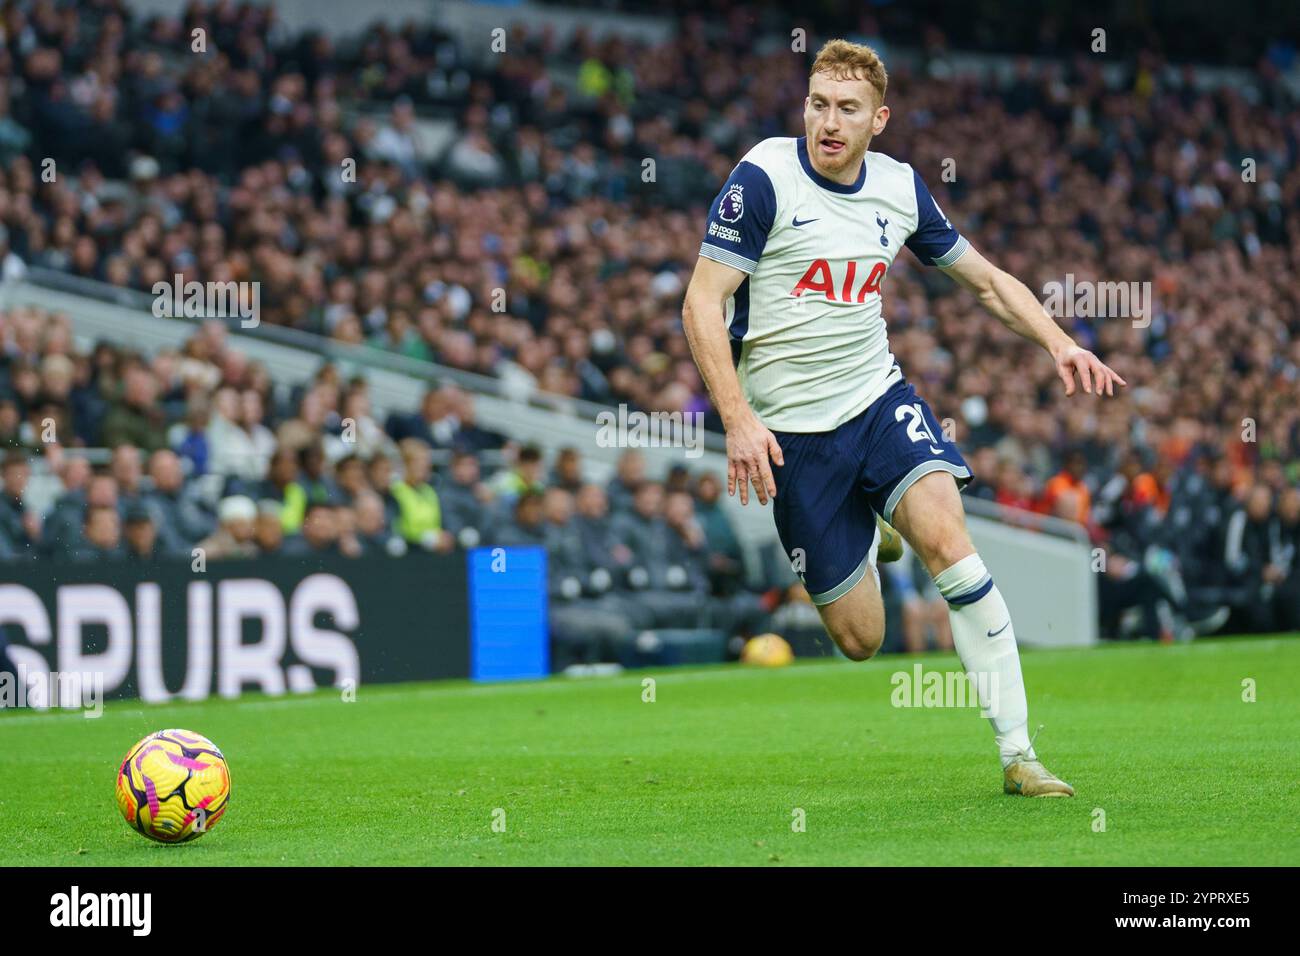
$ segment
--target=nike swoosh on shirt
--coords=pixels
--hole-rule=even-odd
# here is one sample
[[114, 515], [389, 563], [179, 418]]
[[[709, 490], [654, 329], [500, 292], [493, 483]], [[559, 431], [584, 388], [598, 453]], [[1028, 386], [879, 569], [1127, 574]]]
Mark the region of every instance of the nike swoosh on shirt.
[[793, 227], [798, 228], [804, 225], [820, 220], [816, 218], [800, 221], [795, 214], [791, 223]]

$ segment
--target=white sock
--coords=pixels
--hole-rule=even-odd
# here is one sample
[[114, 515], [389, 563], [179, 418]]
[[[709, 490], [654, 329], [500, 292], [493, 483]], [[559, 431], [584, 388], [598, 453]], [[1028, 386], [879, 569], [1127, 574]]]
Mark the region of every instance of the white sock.
[[879, 546], [881, 542], [881, 532], [879, 526], [877, 525], [874, 532], [873, 542], [869, 551], [868, 560], [869, 564], [874, 576], [878, 591], [881, 591], [881, 577], [877, 562]]
[[984, 713], [989, 715], [1003, 767], [1019, 754], [1034, 756], [1029, 736], [1027, 704], [1016, 640], [1006, 604], [978, 554], [971, 554], [933, 578], [938, 589], [949, 605], [949, 615], [954, 644], [964, 668], [974, 681]]

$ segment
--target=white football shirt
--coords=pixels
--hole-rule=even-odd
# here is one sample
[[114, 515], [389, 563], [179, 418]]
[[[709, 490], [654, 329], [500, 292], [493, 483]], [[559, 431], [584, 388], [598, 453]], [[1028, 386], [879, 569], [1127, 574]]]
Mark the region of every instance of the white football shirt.
[[713, 204], [700, 254], [748, 274], [726, 305], [726, 316], [742, 390], [761, 421], [775, 432], [828, 432], [859, 414], [903, 376], [888, 346], [880, 288], [896, 254], [904, 244], [926, 265], [950, 266], [968, 249], [968, 242], [951, 226], [915, 170], [880, 153], [867, 151], [857, 183], [841, 185], [818, 174], [808, 158], [805, 138], [770, 138], [757, 144], [735, 168]]

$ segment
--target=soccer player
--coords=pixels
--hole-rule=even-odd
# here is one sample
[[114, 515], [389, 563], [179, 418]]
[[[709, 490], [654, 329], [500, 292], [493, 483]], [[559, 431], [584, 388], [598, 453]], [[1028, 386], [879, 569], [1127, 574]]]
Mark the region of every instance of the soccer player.
[[1028, 733], [1028, 711], [1014, 629], [1005, 603], [970, 539], [959, 494], [972, 472], [929, 408], [905, 379], [889, 348], [880, 293], [889, 267], [903, 244], [924, 264], [944, 271], [1008, 328], [1046, 349], [1069, 396], [1076, 392], [1076, 375], [1085, 393], [1112, 395], [1123, 379], [1066, 335], [1023, 284], [989, 262], [952, 226], [915, 170], [867, 147], [888, 124], [887, 73], [874, 49], [836, 39], [823, 47], [813, 64], [804, 109], [805, 137], [766, 139], [755, 146], [736, 167], [711, 208], [704, 242], [684, 301], [683, 322], [689, 345], [726, 427], [729, 491], [747, 505], [751, 488], [762, 505], [772, 498], [777, 531], [834, 641], [849, 658], [860, 661], [874, 656], [884, 636], [884, 613], [876, 561], [881, 542], [876, 516], [896, 528], [913, 547], [947, 603], [954, 643], [965, 670], [976, 678], [1002, 761], [1005, 792], [1030, 796], [1073, 796], [1073, 790], [1038, 761]]

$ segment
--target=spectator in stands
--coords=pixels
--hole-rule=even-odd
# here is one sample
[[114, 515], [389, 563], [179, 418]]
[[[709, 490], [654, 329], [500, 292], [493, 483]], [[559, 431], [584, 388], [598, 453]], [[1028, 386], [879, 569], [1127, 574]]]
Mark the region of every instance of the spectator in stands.
[[288, 537], [284, 541], [280, 554], [297, 558], [310, 557], [358, 557], [362, 551], [358, 543], [350, 534], [344, 534], [341, 527], [339, 510], [333, 502], [328, 500], [314, 500], [309, 503], [300, 534]]
[[291, 448], [282, 445], [277, 448], [271, 457], [265, 479], [248, 486], [248, 494], [259, 502], [272, 502], [278, 505], [284, 534], [293, 534], [299, 530], [305, 515], [308, 498], [307, 494], [299, 480], [299, 454]]
[[446, 551], [454, 547], [454, 538], [443, 526], [439, 496], [430, 482], [432, 470], [430, 447], [419, 438], [407, 438], [398, 443], [403, 465], [402, 477], [391, 484], [390, 491], [397, 505], [398, 511], [395, 527], [398, 534], [411, 546], [418, 546], [429, 550]]
[[904, 557], [880, 567], [886, 586], [896, 595], [901, 607], [901, 626], [904, 652], [912, 654], [927, 651], [927, 636], [933, 636], [933, 648], [951, 651], [953, 646], [947, 603], [934, 586], [932, 580], [909, 546], [904, 545]]
[[544, 519], [544, 497], [542, 493], [529, 490], [514, 498], [511, 518], [500, 525], [496, 530], [492, 539], [494, 544], [510, 547], [545, 547], [547, 543], [547, 531]]
[[720, 628], [730, 635], [751, 636], [766, 629], [768, 622], [767, 610], [758, 596], [738, 587], [733, 591], [711, 592], [708, 540], [696, 516], [694, 500], [689, 490], [677, 490], [665, 495], [664, 521], [670, 532], [670, 559], [665, 582], [679, 593], [696, 595], [707, 606], [705, 622], [711, 627]]
[[680, 463], [676, 463], [670, 467], [664, 482], [665, 495], [671, 495], [675, 493], [692, 493], [690, 470], [686, 466]]
[[151, 455], [148, 462], [149, 489], [142, 494], [142, 501], [152, 514], [161, 549], [168, 554], [187, 554], [198, 541], [212, 533], [215, 528], [215, 517], [204, 507], [193, 486], [186, 486], [179, 456], [169, 449], [161, 449]]
[[[1119, 469], [1099, 490], [1095, 506], [1096, 524], [1107, 537], [1111, 550], [1121, 550], [1138, 559], [1157, 541], [1162, 512], [1157, 510], [1153, 487], [1154, 480], [1136, 453], [1129, 453], [1120, 464]], [[1076, 505], [1072, 504], [1065, 509], [1071, 512]], [[1072, 496], [1077, 492], [1070, 490], [1064, 493]]]
[[464, 188], [470, 188], [500, 185], [503, 181], [506, 168], [495, 147], [483, 128], [469, 128], [452, 146], [445, 161], [447, 173], [451, 180]]
[[503, 508], [509, 508], [517, 498], [526, 493], [541, 494], [545, 491], [543, 458], [539, 448], [528, 444], [518, 451], [513, 466], [504, 469], [494, 476], [491, 482], [492, 492]]
[[357, 495], [352, 506], [355, 513], [355, 537], [361, 549], [361, 556], [368, 557], [383, 555], [399, 556], [407, 551], [407, 547], [403, 539], [391, 532], [382, 500], [373, 490], [366, 488]]
[[200, 542], [198, 546], [207, 561], [215, 561], [254, 557], [258, 553], [254, 538], [254, 527], [258, 508], [252, 499], [241, 495], [224, 497], [217, 507], [218, 528], [214, 533]]
[[17, 121], [10, 115], [10, 95], [7, 85], [0, 89], [0, 162], [7, 168], [25, 153], [32, 140], [32, 132]]
[[[262, 396], [255, 388], [247, 388], [238, 394], [239, 425], [247, 436], [251, 454], [258, 470], [264, 470], [266, 463], [277, 447], [276, 437], [264, 423], [266, 413]], [[242, 354], [230, 351], [228, 357]]]
[[386, 423], [386, 429], [390, 437], [398, 443], [407, 438], [420, 438], [434, 447], [450, 447], [454, 436], [454, 426], [446, 393], [438, 388], [430, 388], [424, 393], [419, 410], [414, 413], [391, 413]]
[[1219, 523], [1211, 481], [1212, 459], [1204, 450], [1192, 454], [1187, 464], [1174, 478], [1169, 492], [1170, 504], [1165, 518], [1156, 529], [1157, 539], [1174, 554], [1193, 595], [1199, 595], [1199, 585], [1213, 576], [1212, 568], [1206, 564], [1216, 549], [1213, 539], [1218, 532]]
[[1279, 535], [1272, 517], [1273, 493], [1267, 486], [1258, 483], [1250, 491], [1244, 506], [1237, 509], [1228, 520], [1225, 535], [1224, 564], [1235, 592], [1230, 602], [1235, 615], [1248, 627], [1266, 630], [1271, 624], [1273, 591], [1284, 578], [1280, 568], [1272, 563], [1274, 543]]
[[625, 513], [632, 510], [632, 501], [638, 489], [645, 480], [645, 458], [639, 450], [629, 449], [620, 454], [616, 467], [616, 474], [609, 484], [607, 490], [608, 501], [611, 512], [616, 515]]
[[632, 510], [615, 518], [614, 527], [621, 540], [627, 543], [633, 555], [627, 578], [628, 583], [650, 610], [655, 627], [675, 626], [698, 627], [706, 623], [703, 570], [696, 561], [698, 551], [692, 541], [702, 541], [702, 533], [695, 539], [688, 529], [690, 519], [684, 503], [674, 504], [674, 528], [664, 520], [664, 497], [662, 485], [652, 481], [643, 481], [632, 498]]
[[471, 451], [459, 450], [453, 453], [447, 475], [437, 483], [437, 488], [443, 524], [457, 539], [463, 547], [473, 547], [492, 536], [492, 521], [491, 516], [492, 492], [481, 479], [479, 458]]
[[264, 463], [259, 458], [256, 442], [243, 425], [243, 410], [239, 392], [230, 386], [216, 390], [209, 421], [205, 434], [208, 447], [208, 471], [225, 477], [250, 482], [260, 479], [265, 472]]
[[36, 557], [41, 529], [39, 516], [27, 509], [25, 498], [30, 474], [30, 466], [24, 453], [19, 451], [11, 451], [6, 453], [0, 466], [0, 557], [28, 559]]
[[[1081, 450], [1073, 449], [1067, 455], [1062, 469], [1046, 482], [1043, 497], [1043, 508], [1048, 512], [1087, 527], [1090, 521], [1091, 509], [1091, 495], [1085, 480], [1087, 469], [1087, 458]], [[1062, 497], [1068, 495], [1069, 506], [1061, 507], [1059, 501]]]
[[103, 342], [97, 344], [89, 357], [79, 357], [76, 361], [76, 381], [71, 397], [74, 410], [75, 443], [87, 446], [104, 445], [103, 425], [112, 407], [112, 400], [119, 385], [117, 371], [119, 357], [115, 349], [107, 343]]
[[1246, 489], [1242, 487], [1232, 460], [1226, 454], [1215, 461], [1211, 470], [1211, 492], [1205, 515], [1206, 523], [1214, 532], [1207, 534], [1205, 560], [1211, 574], [1219, 573], [1223, 567], [1223, 557], [1226, 549], [1228, 524], [1231, 517], [1242, 505]]
[[388, 161], [397, 166], [406, 178], [413, 178], [419, 174], [420, 146], [416, 128], [413, 105], [409, 97], [401, 96], [393, 104], [389, 122], [380, 127], [371, 144], [369, 152], [374, 158]]
[[121, 518], [116, 507], [91, 504], [86, 510], [81, 540], [70, 552], [71, 559], [82, 563], [102, 565], [119, 560], [123, 555], [121, 544]]
[[143, 471], [140, 449], [131, 445], [120, 445], [113, 449], [109, 467], [109, 473], [117, 483], [118, 495], [118, 508], [124, 518], [127, 509], [141, 501], [144, 492]]
[[113, 403], [103, 423], [103, 443], [108, 446], [132, 445], [148, 453], [166, 446], [165, 428], [162, 410], [156, 405], [157, 385], [151, 372], [136, 358], [128, 361], [123, 377], [120, 397]]
[[575, 502], [576, 513], [572, 520], [582, 543], [585, 564], [589, 569], [589, 587], [593, 594], [604, 594], [627, 586], [627, 575], [633, 565], [634, 555], [631, 548], [616, 533], [609, 515], [607, 495], [603, 488], [595, 484], [586, 484], [580, 489]]
[[36, 431], [43, 443], [49, 439], [45, 436], [47, 423], [53, 424], [52, 437], [62, 436], [65, 441], [73, 441], [77, 433], [71, 394], [74, 382], [74, 363], [67, 355], [59, 353], [45, 355], [39, 366], [40, 390], [38, 402], [41, 427]]
[[357, 497], [365, 491], [370, 490], [366, 472], [366, 462], [357, 454], [348, 454], [337, 461], [334, 468], [335, 480], [340, 502], [346, 505], [353, 505]]
[[[1173, 609], [1175, 599], [1160, 579], [1146, 570], [1140, 562], [1119, 551], [1105, 554], [1105, 563], [1098, 577], [1098, 594], [1101, 632], [1107, 637], [1141, 636], [1170, 643], [1177, 637]], [[1125, 612], [1136, 613], [1137, 621], [1126, 630], [1124, 624]]]
[[706, 472], [698, 476], [695, 483], [695, 514], [705, 536], [709, 558], [709, 571], [714, 594], [733, 594], [743, 587], [745, 571], [741, 546], [721, 501], [722, 484], [716, 475]]
[[[996, 503], [1005, 507], [1030, 512], [1046, 510], [1037, 501], [1033, 482], [1030, 476], [1020, 468], [1010, 458], [1000, 458], [996, 474], [996, 491], [994, 497]], [[1071, 515], [1068, 520], [1077, 520], [1077, 513]]]
[[329, 461], [322, 442], [318, 439], [303, 447], [299, 454], [299, 468], [297, 482], [302, 488], [309, 502], [337, 502], [341, 496], [340, 490], [329, 472]]
[[187, 405], [184, 422], [173, 427], [169, 435], [170, 444], [188, 465], [189, 474], [200, 477], [208, 472], [211, 449], [207, 434], [210, 420], [210, 406], [206, 398], [194, 398]]
[[45, 516], [42, 531], [42, 550], [45, 555], [62, 554], [65, 550], [63, 544], [70, 536], [75, 537], [81, 523], [86, 502], [87, 491], [92, 475], [92, 470], [88, 460], [81, 456], [63, 455], [56, 469], [62, 486]]
[[12, 398], [0, 396], [0, 449], [12, 449], [25, 447], [21, 434], [22, 421], [18, 405]]
[[588, 571], [580, 537], [572, 521], [574, 506], [573, 497], [563, 488], [553, 486], [547, 488], [542, 497], [542, 510], [548, 561], [548, 571], [552, 595], [563, 600], [575, 600], [582, 596]]
[[394, 479], [394, 465], [393, 460], [385, 456], [376, 456], [367, 463], [367, 474], [370, 486], [383, 500], [388, 521], [390, 527], [394, 527], [399, 514], [399, 509], [391, 489]]
[[[553, 667], [561, 669], [576, 663], [588, 664], [603, 661], [616, 660], [632, 632], [631, 620], [619, 603], [607, 601], [603, 589], [593, 586], [592, 574], [595, 569], [589, 564], [581, 535], [572, 521], [574, 506], [573, 496], [564, 487], [552, 486], [543, 494], [541, 507], [545, 523], [543, 539], [547, 550], [549, 590], [549, 616], [552, 640]], [[522, 507], [526, 498], [530, 505], [537, 500], [535, 495], [526, 495], [518, 501]]]
[[[86, 548], [85, 530], [89, 509], [110, 508], [121, 517], [116, 481], [109, 474], [94, 474], [87, 482], [84, 500], [74, 499], [75, 505], [65, 510], [59, 517], [62, 523], [47, 530], [43, 537], [48, 547], [58, 554], [72, 556]], [[120, 532], [120, 519], [116, 527]], [[108, 531], [101, 526], [101, 531]]]
[[506, 443], [505, 437], [493, 430], [484, 428], [478, 424], [475, 400], [471, 394], [459, 388], [452, 386], [445, 389], [450, 412], [456, 426], [451, 444], [455, 447], [479, 452], [503, 448]]
[[150, 511], [144, 504], [136, 502], [126, 508], [124, 520], [124, 557], [131, 562], [155, 562], [166, 555], [158, 543], [157, 527]]
[[560, 487], [572, 494], [576, 495], [584, 483], [582, 461], [581, 456], [577, 449], [572, 447], [564, 447], [557, 453], [550, 482], [554, 486]]
[[390, 415], [385, 426], [388, 433], [396, 442], [408, 437], [420, 437], [435, 448], [455, 448], [476, 451], [498, 448], [504, 444], [504, 438], [497, 433], [478, 427], [472, 397], [453, 385], [429, 389], [423, 397], [419, 411], [412, 414], [395, 413]]
[[39, 388], [39, 377], [33, 364], [24, 358], [13, 357], [8, 368], [9, 387], [17, 400], [20, 412], [26, 420], [20, 423], [19, 432], [22, 443], [25, 447], [36, 449], [41, 441], [41, 429], [39, 419], [31, 421], [33, 414], [39, 412], [40, 393]]
[[1276, 534], [1271, 552], [1270, 566], [1275, 569], [1269, 576], [1274, 579], [1273, 617], [1269, 624], [1271, 628], [1294, 632], [1300, 630], [1300, 488], [1288, 487], [1280, 495], [1277, 510]]
[[665, 579], [669, 586], [679, 589], [695, 591], [703, 594], [708, 592], [707, 559], [707, 540], [695, 514], [693, 498], [687, 490], [672, 490], [665, 495], [663, 512], [665, 524], [672, 533], [669, 537], [671, 561]]
[[257, 515], [254, 521], [254, 543], [260, 555], [274, 555], [280, 552], [284, 539], [284, 532], [280, 510], [280, 505], [273, 501], [260, 501], [258, 505]]
[[395, 451], [392, 441], [372, 416], [369, 396], [365, 390], [359, 388], [351, 391], [344, 397], [341, 409], [340, 436], [336, 441], [338, 447], [335, 458], [349, 453], [367, 459], [379, 454], [388, 455]]
[[398, 308], [392, 311], [384, 328], [371, 336], [368, 343], [372, 347], [417, 360], [429, 362], [433, 361], [434, 356], [427, 343], [422, 340], [417, 330], [413, 325], [408, 310]]

